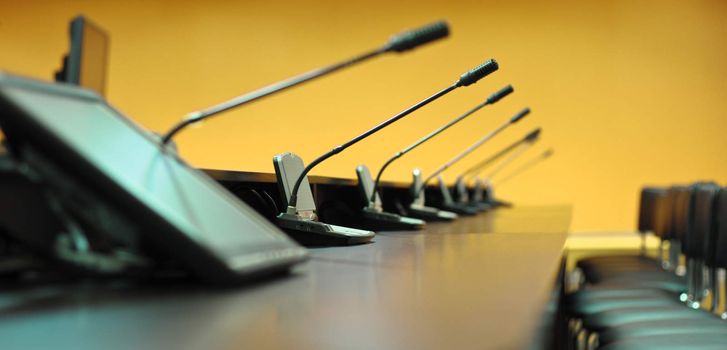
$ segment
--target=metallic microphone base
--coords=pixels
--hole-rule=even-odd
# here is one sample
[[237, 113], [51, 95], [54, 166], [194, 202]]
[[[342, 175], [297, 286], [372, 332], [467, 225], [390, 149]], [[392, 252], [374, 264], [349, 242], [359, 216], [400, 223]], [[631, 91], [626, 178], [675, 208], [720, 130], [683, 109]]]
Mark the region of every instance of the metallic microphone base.
[[380, 211], [365, 206], [362, 211], [364, 220], [368, 228], [378, 231], [416, 230], [420, 230], [424, 228], [426, 222], [420, 219], [402, 216], [397, 214]]
[[440, 210], [436, 208], [419, 205], [410, 205], [407, 211], [407, 215], [427, 221], [451, 221], [459, 217], [457, 214], [449, 211]]
[[370, 241], [375, 236], [375, 232], [328, 224], [316, 221], [303, 219], [296, 215], [286, 213], [282, 213], [277, 216], [276, 223], [283, 230], [291, 237], [303, 245], [310, 246], [351, 245], [365, 243]]

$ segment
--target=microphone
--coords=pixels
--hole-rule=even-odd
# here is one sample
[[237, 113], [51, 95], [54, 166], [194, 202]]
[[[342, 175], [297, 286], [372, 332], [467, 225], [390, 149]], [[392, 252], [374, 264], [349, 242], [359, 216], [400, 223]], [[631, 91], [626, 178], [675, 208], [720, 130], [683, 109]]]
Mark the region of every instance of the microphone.
[[536, 157], [530, 160], [519, 167], [515, 170], [508, 174], [497, 182], [499, 186], [520, 174], [552, 156], [554, 154], [554, 150], [551, 148], [545, 151]]
[[381, 177], [384, 171], [391, 163], [410, 151], [457, 123], [486, 106], [497, 102], [514, 91], [513, 87], [510, 85], [507, 86], [492, 94], [483, 102], [456, 118], [417, 141], [397, 153], [385, 162], [377, 174], [373, 190], [374, 194], [372, 194], [369, 203], [373, 203], [379, 187]]
[[220, 113], [274, 94], [331, 73], [389, 52], [401, 53], [448, 36], [450, 31], [447, 22], [439, 21], [420, 28], [405, 32], [392, 36], [388, 42], [383, 46], [342, 62], [307, 72], [237, 97], [204, 110], [196, 111], [189, 114], [165, 134], [161, 139], [161, 143], [165, 145], [179, 132], [188, 126], [202, 121]]
[[[354, 242], [348, 239], [350, 233], [343, 227], [330, 225], [316, 221], [314, 215], [309, 215], [308, 211], [299, 215], [297, 204], [299, 191], [302, 183], [307, 181], [307, 175], [315, 166], [400, 119], [454, 90], [458, 88], [471, 85], [488, 75], [498, 70], [499, 66], [493, 58], [463, 74], [453, 83], [447, 87], [419, 102], [343, 144], [335, 147], [330, 151], [315, 159], [301, 170], [296, 169], [292, 172], [287, 172], [285, 178], [286, 183], [282, 186], [289, 186], [287, 179], [294, 173], [297, 177], [289, 193], [287, 209], [278, 215], [277, 224], [294, 236], [301, 232], [305, 234], [325, 232], [320, 238], [326, 240], [336, 240], [341, 237], [343, 244], [360, 243], [360, 240]], [[276, 162], [276, 172], [280, 168]], [[308, 197], [308, 190], [305, 197]]]
[[459, 154], [441, 166], [422, 182], [422, 183], [414, 192], [415, 196], [419, 194], [426, 187], [427, 183], [450, 167], [455, 163], [463, 158], [498, 134], [509, 126], [514, 124], [529, 114], [532, 111], [526, 107], [493, 131], [486, 135]]
[[[453, 202], [450, 197], [448, 190], [442, 192], [445, 206], [447, 211], [439, 210], [425, 205], [424, 190], [428, 182], [433, 178], [438, 176], [452, 165], [498, 134], [503, 130], [512, 124], [516, 123], [530, 113], [530, 108], [525, 108], [491, 132], [470, 146], [462, 152], [444, 164], [423, 181], [421, 181], [421, 171], [415, 169], [413, 176], [414, 176], [411, 188], [412, 201], [408, 209], [408, 213], [412, 216], [429, 220], [451, 220], [455, 218], [457, 213], [471, 215], [475, 212], [470, 208], [465, 208]], [[440, 180], [440, 191], [442, 188], [443, 180]]]
[[529, 149], [529, 147], [533, 145], [535, 141], [533, 142], [524, 144], [523, 146], [499, 163], [498, 166], [487, 175], [486, 178], [491, 179], [499, 173], [516, 159], [520, 157], [525, 151]]
[[[525, 144], [531, 144], [538, 140], [542, 128], [537, 128], [521, 139], [516, 141], [498, 152], [491, 157], [487, 158], [471, 167], [458, 176], [454, 187], [458, 197], [457, 201], [460, 203], [465, 203], [470, 202], [468, 193], [466, 177], [470, 176], [477, 182], [478, 180], [477, 175], [485, 168], [505, 155]], [[488, 209], [488, 207], [477, 204], [482, 201], [473, 200], [471, 204], [481, 207], [480, 209]]]
[[[425, 227], [426, 222], [422, 220], [384, 211], [382, 202], [379, 195], [373, 191], [374, 182], [368, 168], [364, 165], [358, 165], [356, 171], [358, 182], [358, 186], [361, 193], [364, 205], [361, 212], [362, 218], [362, 224], [368, 229], [378, 231], [397, 230], [395, 231], [410, 230], [419, 230]], [[369, 204], [369, 197], [373, 192], [374, 201]]]
[[[478, 181], [480, 194], [479, 196], [484, 204], [485, 203], [490, 207], [506, 206], [508, 207], [513, 205], [508, 202], [497, 200], [494, 195], [494, 191], [491, 179], [492, 179], [492, 175], [489, 180], [485, 180], [484, 183]], [[507, 181], [545, 160], [552, 156], [554, 152], [551, 147], [536, 157], [527, 162], [497, 182], [497, 185], [500, 186]]]
[[339, 153], [349, 147], [413, 112], [435, 100], [460, 87], [465, 87], [473, 84], [488, 75], [498, 70], [500, 66], [493, 58], [484, 63], [462, 74], [459, 79], [449, 86], [392, 117], [369, 130], [345, 143], [334, 148], [307, 165], [297, 180], [293, 188], [289, 202], [288, 213], [294, 213], [297, 200], [297, 193], [301, 183], [313, 167], [325, 160]]
[[527, 134], [524, 138], [517, 141], [504, 148], [500, 151], [494, 155], [476, 164], [465, 171], [458, 177], [462, 178], [468, 177], [474, 178], [482, 170], [500, 158], [524, 144], [529, 143], [533, 143], [538, 139], [541, 132], [541, 128], [538, 128]]
[[489, 104], [493, 104], [500, 100], [514, 91], [512, 85], [507, 86], [492, 94], [483, 102], [456, 118], [425, 136], [411, 145], [398, 152], [384, 163], [377, 176], [375, 182], [371, 180], [371, 176], [368, 169], [365, 165], [359, 165], [356, 170], [359, 181], [359, 186], [365, 199], [366, 205], [363, 209], [363, 215], [367, 225], [373, 229], [382, 230], [422, 229], [425, 223], [420, 220], [403, 216], [397, 214], [385, 212], [382, 207], [379, 193], [380, 181], [383, 171], [394, 161], [425, 142]]

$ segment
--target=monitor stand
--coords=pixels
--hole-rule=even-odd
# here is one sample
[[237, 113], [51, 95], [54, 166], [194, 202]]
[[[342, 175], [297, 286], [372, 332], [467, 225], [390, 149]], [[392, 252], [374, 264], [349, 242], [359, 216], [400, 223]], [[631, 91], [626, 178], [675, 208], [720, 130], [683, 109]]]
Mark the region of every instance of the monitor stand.
[[[133, 233], [124, 237], [112, 237], [100, 227], [94, 227], [85, 221], [83, 215], [101, 217], [116, 223], [121, 222], [116, 212], [96, 199], [94, 195], [77, 185], [61, 170], [52, 165], [50, 161], [26, 145], [19, 150], [22, 160], [15, 159], [3, 150], [0, 154], [0, 224], [3, 234], [29, 251], [39, 256], [42, 260], [31, 259], [36, 267], [43, 261], [42, 265], [67, 275], [98, 275], [113, 276], [146, 270], [150, 267], [149, 261], [140, 255], [135, 247], [122, 241], [127, 238], [136, 239]], [[103, 247], [104, 253], [98, 252], [97, 247]]]

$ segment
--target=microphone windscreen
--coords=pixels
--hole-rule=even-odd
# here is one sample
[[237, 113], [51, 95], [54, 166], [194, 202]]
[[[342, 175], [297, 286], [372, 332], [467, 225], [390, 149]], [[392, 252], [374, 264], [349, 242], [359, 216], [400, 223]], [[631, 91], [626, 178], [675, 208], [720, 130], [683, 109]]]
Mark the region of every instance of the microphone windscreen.
[[449, 36], [449, 27], [447, 23], [443, 21], [439, 21], [420, 28], [395, 35], [389, 40], [387, 51], [403, 52], [424, 44]]
[[514, 89], [511, 85], [507, 85], [507, 86], [489, 96], [487, 99], [487, 103], [489, 104], [493, 104], [497, 102], [501, 99], [505, 97], [514, 91]]
[[459, 86], [468, 86], [475, 83], [486, 76], [498, 70], [499, 66], [497, 62], [493, 59], [491, 59], [480, 65], [461, 75], [457, 84]]
[[530, 109], [526, 107], [527, 108], [525, 108], [517, 114], [511, 118], [510, 123], [515, 123], [530, 113]]
[[541, 128], [537, 128], [526, 136], [524, 140], [528, 142], [533, 142], [537, 140], [538, 139], [541, 132]]

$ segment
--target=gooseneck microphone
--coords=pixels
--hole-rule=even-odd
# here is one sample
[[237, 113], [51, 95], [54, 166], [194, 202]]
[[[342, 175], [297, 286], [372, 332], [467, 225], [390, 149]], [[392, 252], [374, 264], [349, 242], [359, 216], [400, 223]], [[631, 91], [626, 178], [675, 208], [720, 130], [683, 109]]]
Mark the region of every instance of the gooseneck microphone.
[[486, 177], [486, 179], [491, 179], [499, 173], [504, 169], [510, 164], [518, 158], [534, 144], [538, 140], [536, 139], [531, 142], [526, 143], [521, 147], [499, 163]]
[[554, 152], [552, 148], [548, 149], [536, 157], [530, 160], [519, 167], [510, 173], [503, 177], [497, 181], [498, 186], [500, 186], [504, 183], [508, 181], [532, 167], [538, 163], [552, 156]]
[[462, 152], [441, 166], [422, 182], [418, 188], [413, 193], [414, 198], [418, 197], [419, 193], [421, 193], [426, 186], [428, 182], [443, 172], [455, 163], [463, 158], [498, 134], [509, 126], [516, 123], [530, 113], [530, 108], [525, 108], [519, 112], [500, 126], [477, 141]]
[[391, 163], [410, 151], [457, 123], [486, 106], [497, 102], [514, 91], [513, 87], [510, 85], [507, 86], [492, 94], [483, 102], [441, 127], [437, 129], [405, 148], [398, 152], [384, 163], [377, 175], [374, 183], [373, 190], [369, 203], [374, 203], [376, 199], [381, 177], [384, 171]]
[[[481, 161], [460, 174], [455, 181], [454, 190], [457, 196], [457, 201], [462, 204], [470, 203], [470, 206], [475, 206], [480, 210], [486, 210], [490, 208], [490, 204], [481, 203], [484, 199], [482, 187], [482, 182], [478, 179], [477, 175], [488, 166], [512, 151], [516, 150], [525, 145], [529, 145], [537, 141], [541, 132], [541, 128], [537, 128], [530, 132], [523, 138], [512, 143], [493, 155]], [[474, 179], [474, 185], [473, 194], [471, 198], [469, 192], [467, 182], [469, 182]]]
[[499, 65], [493, 58], [484, 63], [462, 74], [459, 79], [449, 86], [429, 97], [414, 105], [358, 136], [345, 143], [334, 148], [330, 151], [319, 157], [307, 165], [300, 174], [293, 187], [288, 203], [287, 214], [296, 214], [297, 195], [301, 184], [306, 177], [310, 170], [323, 161], [339, 153], [349, 147], [380, 130], [435, 100], [460, 87], [465, 87], [473, 84], [488, 75], [498, 70]]
[[310, 71], [237, 97], [204, 110], [193, 112], [189, 114], [162, 137], [161, 142], [165, 145], [179, 132], [188, 126], [206, 119], [220, 113], [271, 95], [331, 73], [389, 52], [395, 52], [399, 53], [414, 49], [418, 46], [449, 36], [449, 28], [447, 22], [439, 21], [420, 28], [395, 35], [383, 46], [350, 59], [336, 64]]
[[[522, 152], [520, 152], [510, 156], [509, 158], [501, 163], [496, 170], [495, 170], [482, 182], [478, 179], [475, 191], [475, 196], [477, 202], [490, 208], [505, 206], [508, 207], [513, 205], [509, 202], [496, 199], [492, 182], [495, 175], [504, 168]], [[553, 152], [552, 148], [546, 150], [541, 154], [527, 162], [505, 177], [497, 181], [497, 187], [502, 186], [502, 184], [532, 167], [538, 163], [552, 156]], [[523, 151], [527, 149], [522, 149]]]
[[531, 144], [538, 140], [542, 128], [538, 128], [527, 134], [524, 138], [523, 138], [511, 144], [492, 156], [476, 164], [462, 173], [459, 177], [463, 179], [468, 176], [473, 177], [477, 175], [486, 167], [520, 146], [524, 144]]

